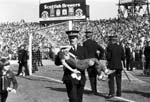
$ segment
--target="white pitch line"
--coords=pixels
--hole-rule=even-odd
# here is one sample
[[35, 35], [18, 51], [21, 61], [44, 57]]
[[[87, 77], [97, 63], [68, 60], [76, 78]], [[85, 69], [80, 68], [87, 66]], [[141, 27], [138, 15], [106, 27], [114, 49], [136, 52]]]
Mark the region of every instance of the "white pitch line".
[[42, 78], [54, 81], [59, 83], [63, 83], [63, 81], [59, 80], [49, 77], [37, 75], [30, 75], [34, 77]]
[[128, 102], [136, 102], [132, 100], [131, 100], [121, 97], [114, 96], [116, 97], [113, 98], [120, 100]]
[[[37, 75], [31, 75], [34, 77], [43, 78], [54, 81], [55, 82], [57, 82], [63, 84], [63, 81], [49, 77]], [[113, 98], [120, 100], [122, 100], [128, 102], [136, 102], [132, 100], [131, 100], [121, 97], [116, 97], [116, 96]], [[86, 86], [85, 85], [85, 90], [91, 90], [91, 88], [90, 88]], [[98, 91], [99, 91], [99, 90], [98, 89]]]

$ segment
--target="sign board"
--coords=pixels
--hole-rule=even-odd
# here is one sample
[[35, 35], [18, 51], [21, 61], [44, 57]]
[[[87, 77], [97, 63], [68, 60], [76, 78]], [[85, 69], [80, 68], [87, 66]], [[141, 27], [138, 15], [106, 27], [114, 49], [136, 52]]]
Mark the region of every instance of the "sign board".
[[39, 9], [39, 15], [40, 21], [56, 21], [60, 20], [58, 21], [65, 20], [77, 20], [86, 19], [87, 14], [86, 13], [86, 0], [58, 0], [56, 1], [44, 3], [41, 3]]

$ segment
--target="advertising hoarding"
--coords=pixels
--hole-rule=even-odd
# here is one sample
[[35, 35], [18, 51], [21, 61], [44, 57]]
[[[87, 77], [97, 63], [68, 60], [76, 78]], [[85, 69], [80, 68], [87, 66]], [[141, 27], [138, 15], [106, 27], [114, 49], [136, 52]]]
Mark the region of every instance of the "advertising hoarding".
[[86, 0], [60, 0], [58, 1], [58, 0], [56, 1], [44, 3], [41, 3], [39, 9], [39, 15], [40, 21], [57, 21], [72, 20], [79, 20], [86, 19], [87, 14], [85, 13], [87, 13], [86, 8]]

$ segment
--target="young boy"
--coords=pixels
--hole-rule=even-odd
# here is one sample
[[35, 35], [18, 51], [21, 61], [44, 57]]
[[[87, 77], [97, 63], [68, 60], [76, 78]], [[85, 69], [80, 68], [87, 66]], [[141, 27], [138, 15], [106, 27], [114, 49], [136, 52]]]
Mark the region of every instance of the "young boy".
[[[6, 100], [8, 96], [8, 92], [11, 92], [16, 93], [16, 90], [18, 86], [17, 79], [16, 81], [15, 75], [9, 68], [10, 63], [9, 62], [7, 59], [2, 58], [1, 60], [0, 58], [0, 102], [6, 102]], [[11, 84], [12, 82], [12, 86], [11, 88]]]
[[[86, 59], [82, 60], [77, 59], [74, 55], [65, 49], [61, 49], [59, 53], [58, 54], [60, 60], [62, 64], [63, 65], [74, 73], [78, 74], [79, 77], [79, 71], [77, 70], [84, 70], [88, 68], [90, 67], [88, 66], [92, 66], [94, 65], [98, 73], [99, 79], [103, 76], [101, 76], [101, 71], [102, 71], [107, 75], [113, 73], [114, 71], [109, 70], [100, 62], [95, 58]], [[72, 73], [73, 77], [77, 77], [75, 76], [77, 75], [73, 74]], [[72, 67], [78, 68], [76, 69], [72, 69]]]

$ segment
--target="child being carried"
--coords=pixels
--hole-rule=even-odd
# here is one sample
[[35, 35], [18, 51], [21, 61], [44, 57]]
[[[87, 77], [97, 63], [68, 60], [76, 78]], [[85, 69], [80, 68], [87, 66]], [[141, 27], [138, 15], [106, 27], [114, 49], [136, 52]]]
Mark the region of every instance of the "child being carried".
[[[114, 72], [113, 70], [110, 70], [105, 67], [107, 66], [105, 66], [99, 61], [97, 60], [99, 59], [94, 58], [90, 58], [81, 60], [77, 59], [76, 56], [71, 53], [67, 50], [65, 49], [61, 49], [58, 54], [58, 56], [63, 66], [64, 66], [73, 72], [72, 77], [73, 77], [77, 78], [75, 77], [80, 76], [80, 71], [77, 70], [84, 70], [88, 68], [89, 68], [89, 67], [94, 65], [95, 67], [93, 68], [96, 68], [98, 74], [98, 78], [101, 79], [103, 77], [101, 73], [102, 71], [107, 75], [108, 75]], [[76, 68], [78, 69], [72, 69], [72, 67]]]

